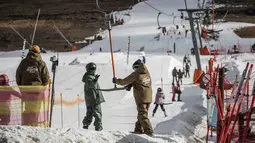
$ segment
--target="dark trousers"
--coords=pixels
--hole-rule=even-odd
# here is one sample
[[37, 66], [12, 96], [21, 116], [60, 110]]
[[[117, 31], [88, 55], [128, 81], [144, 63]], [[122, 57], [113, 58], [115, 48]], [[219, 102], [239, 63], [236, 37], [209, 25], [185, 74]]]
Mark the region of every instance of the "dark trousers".
[[154, 109], [153, 112], [154, 113], [156, 113], [157, 110], [159, 105], [160, 105], [162, 111], [165, 112], [165, 109], [163, 104], [156, 104]]
[[190, 75], [189, 71], [186, 71], [185, 76], [186, 78], [188, 74], [188, 77], [190, 77]]
[[178, 83], [181, 84], [182, 84], [182, 78], [178, 78]]
[[101, 104], [97, 104], [99, 105], [91, 106], [87, 106], [87, 110], [86, 115], [83, 120], [83, 126], [87, 126], [87, 127], [91, 124], [93, 116], [95, 118], [94, 125], [96, 130], [98, 130], [102, 128], [102, 115]]
[[173, 84], [175, 79], [176, 83], [179, 82], [177, 80], [177, 76], [173, 76]]

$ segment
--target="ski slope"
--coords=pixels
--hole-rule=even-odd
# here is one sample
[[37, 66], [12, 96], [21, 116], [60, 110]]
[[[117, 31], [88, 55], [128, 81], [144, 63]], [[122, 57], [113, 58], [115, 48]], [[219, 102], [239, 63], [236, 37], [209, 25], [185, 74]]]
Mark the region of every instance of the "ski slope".
[[[29, 141], [34, 142], [117, 142], [176, 142], [180, 143], [193, 142], [204, 142], [207, 128], [206, 121], [206, 97], [204, 91], [192, 84], [192, 75], [193, 71], [196, 67], [195, 57], [191, 56], [192, 63], [191, 72], [191, 78], [183, 78], [183, 85], [181, 85], [183, 102], [177, 102], [164, 106], [169, 117], [164, 117], [163, 113], [159, 108], [154, 118], [151, 116], [154, 105], [152, 103], [148, 114], [155, 132], [155, 137], [149, 137], [145, 135], [134, 135], [127, 132], [133, 131], [135, 123], [137, 119], [137, 113], [132, 91], [125, 91], [103, 92], [106, 102], [102, 104], [103, 120], [103, 126], [104, 130], [100, 132], [95, 132], [93, 124], [86, 130], [82, 129], [82, 121], [86, 111], [85, 103], [80, 103], [80, 117], [78, 117], [78, 112], [77, 105], [70, 107], [63, 107], [63, 129], [61, 123], [61, 109], [59, 105], [54, 105], [52, 129], [46, 129], [23, 127], [0, 127], [4, 132], [0, 133], [2, 137], [12, 142], [16, 141], [23, 142]], [[184, 55], [189, 53], [193, 46], [190, 32], [185, 39], [184, 30], [181, 26], [179, 30], [183, 35], [162, 35], [160, 30], [157, 29], [157, 18], [158, 12], [148, 6], [144, 3], [139, 3], [130, 11], [131, 17], [124, 17], [128, 20], [124, 25], [113, 27], [112, 31], [113, 39], [113, 47], [114, 51], [121, 51], [114, 54], [116, 73], [117, 78], [124, 78], [132, 72], [132, 66], [133, 62], [145, 55], [146, 59], [146, 64], [152, 77], [153, 99], [155, 99], [156, 89], [161, 86], [161, 77], [163, 80], [163, 90], [166, 95], [166, 102], [171, 102], [171, 89], [172, 77], [171, 73], [173, 68], [182, 69], [182, 63]], [[77, 95], [84, 96], [82, 77], [85, 72], [85, 65], [91, 61], [97, 64], [97, 74], [100, 74], [99, 83], [102, 88], [113, 88], [112, 79], [113, 75], [111, 61], [108, 32], [105, 31], [101, 33], [105, 39], [101, 41], [97, 41], [91, 45], [75, 52], [58, 53], [60, 62], [56, 74], [56, 99], [62, 94], [64, 99], [69, 100], [75, 99]], [[233, 29], [243, 26], [249, 26], [253, 24], [237, 23], [226, 23], [218, 25], [219, 29], [224, 29], [220, 36], [220, 42], [203, 42], [207, 45], [233, 46], [237, 41], [245, 43], [255, 39], [240, 39], [233, 33]], [[15, 85], [15, 73], [18, 65], [21, 60], [20, 56], [22, 51], [13, 51], [11, 52], [0, 52], [0, 73], [8, 74], [13, 85]], [[237, 61], [229, 56], [219, 56], [217, 63], [222, 63], [233, 70], [226, 76], [231, 80], [236, 73], [240, 73], [247, 61], [254, 63], [255, 59], [249, 54], [238, 55]], [[180, 16], [179, 8], [184, 8], [184, 1], [174, 0], [149, 0], [147, 2], [166, 13]], [[173, 24], [173, 18], [162, 14], [160, 17], [160, 25], [168, 28], [175, 27]], [[51, 68], [50, 57], [57, 54], [52, 52], [41, 54], [50, 72]], [[127, 65], [127, 56], [126, 52], [128, 36], [131, 36], [131, 41], [129, 62]], [[206, 67], [210, 56], [200, 56], [203, 69]], [[188, 0], [188, 8], [195, 8], [197, 4], [195, 0]], [[176, 43], [176, 53], [167, 55], [167, 50], [173, 50], [173, 43]], [[179, 25], [182, 21], [177, 17], [174, 22]], [[183, 25], [189, 27], [188, 21], [183, 21]], [[154, 37], [160, 34], [160, 38], [157, 42]], [[100, 47], [102, 47], [103, 53], [98, 52]], [[144, 51], [140, 52], [141, 47], [144, 47]], [[76, 64], [70, 65], [71, 61]], [[90, 55], [91, 51], [94, 54]]]

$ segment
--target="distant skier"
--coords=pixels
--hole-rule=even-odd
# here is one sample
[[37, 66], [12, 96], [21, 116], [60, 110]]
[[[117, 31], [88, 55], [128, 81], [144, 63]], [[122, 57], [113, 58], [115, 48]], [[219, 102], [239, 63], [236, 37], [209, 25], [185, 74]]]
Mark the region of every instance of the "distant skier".
[[96, 74], [95, 75], [96, 69], [96, 64], [91, 62], [86, 65], [86, 72], [83, 77], [82, 80], [85, 84], [84, 87], [85, 97], [86, 101], [85, 99], [87, 110], [86, 115], [83, 120], [83, 127], [84, 129], [88, 129], [89, 125], [91, 124], [93, 116], [95, 119], [94, 123], [95, 129], [96, 131], [100, 131], [103, 129], [102, 124], [102, 116], [101, 103], [105, 102], [102, 92], [98, 90], [100, 87], [98, 83], [98, 79], [100, 75]]
[[9, 85], [9, 78], [6, 74], [2, 74], [1, 76], [0, 74], [0, 87], [4, 87], [3, 90], [0, 91], [0, 110], [1, 108], [0, 117], [0, 125], [9, 125], [11, 116], [11, 110], [10, 108], [12, 99], [12, 95], [17, 97], [20, 98], [21, 98], [21, 94], [13, 89]]
[[172, 101], [176, 101], [175, 99], [175, 95], [177, 92], [178, 96], [178, 101], [182, 101], [180, 98], [182, 92], [181, 91], [180, 85], [178, 82], [176, 86], [173, 84], [172, 85], [172, 90], [173, 96], [172, 97]]
[[187, 56], [185, 55], [183, 59], [183, 67], [187, 62]]
[[158, 87], [157, 92], [154, 104], [155, 104], [155, 107], [153, 111], [153, 116], [152, 114], [153, 118], [158, 108], [159, 105], [164, 113], [165, 117], [167, 117], [167, 116], [164, 106], [164, 102], [165, 96], [161, 88], [159, 88]]
[[163, 35], [166, 35], [167, 29], [166, 31], [166, 27], [162, 27], [162, 31]]
[[186, 76], [190, 77], [190, 72], [189, 74], [190, 70], [190, 67], [188, 63], [186, 63], [185, 68], [185, 77], [188, 77]]
[[125, 85], [130, 88], [129, 86], [131, 85], [134, 87], [133, 92], [138, 112], [138, 121], [136, 122], [134, 132], [137, 133], [144, 133], [148, 135], [149, 136], [153, 136], [153, 129], [150, 121], [148, 117], [148, 112], [150, 105], [152, 101], [152, 86], [150, 74], [145, 64], [139, 59], [133, 64], [133, 66], [134, 72], [130, 74], [130, 75], [123, 79], [118, 79], [115, 77], [113, 77], [113, 83], [115, 83], [119, 85]]
[[181, 71], [181, 69], [179, 69], [178, 74], [178, 83], [182, 83], [181, 84], [183, 83], [182, 80], [184, 73], [185, 72]]
[[190, 64], [191, 67], [191, 59], [188, 53], [187, 59], [187, 63]]
[[178, 72], [175, 66], [173, 70], [172, 69], [173, 82], [174, 84], [174, 80], [175, 80], [177, 84], [177, 74]]

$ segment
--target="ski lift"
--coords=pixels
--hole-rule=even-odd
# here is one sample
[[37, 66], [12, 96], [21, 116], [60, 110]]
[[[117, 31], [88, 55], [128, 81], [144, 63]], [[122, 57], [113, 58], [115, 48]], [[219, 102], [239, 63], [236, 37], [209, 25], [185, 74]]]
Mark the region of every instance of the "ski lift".
[[166, 27], [163, 27], [159, 24], [159, 17], [161, 13], [162, 12], [159, 12], [157, 18], [158, 29], [161, 29], [162, 28], [162, 33], [165, 35], [167, 31], [166, 32]]
[[173, 25], [175, 25], [177, 30], [179, 29], [179, 26], [175, 24], [175, 20], [176, 16], [174, 16], [173, 21]]

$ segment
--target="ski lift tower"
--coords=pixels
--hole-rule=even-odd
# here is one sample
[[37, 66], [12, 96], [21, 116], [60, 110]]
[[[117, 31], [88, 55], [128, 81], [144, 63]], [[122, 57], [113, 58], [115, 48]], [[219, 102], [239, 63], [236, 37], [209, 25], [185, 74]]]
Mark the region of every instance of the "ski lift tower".
[[195, 19], [198, 19], [199, 17], [194, 18], [193, 15], [193, 13], [195, 13], [203, 11], [204, 12], [209, 10], [207, 9], [178, 9], [178, 11], [182, 12], [184, 11], [188, 13], [188, 18], [185, 18], [185, 20], [189, 20], [191, 29], [192, 37], [193, 44], [196, 58], [197, 65], [197, 69], [199, 70], [203, 69], [201, 67], [200, 57], [199, 54], [199, 50], [197, 41], [196, 34], [194, 27], [194, 23]]

